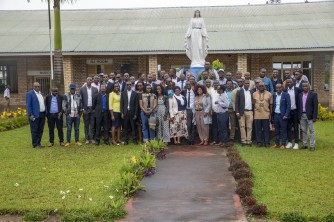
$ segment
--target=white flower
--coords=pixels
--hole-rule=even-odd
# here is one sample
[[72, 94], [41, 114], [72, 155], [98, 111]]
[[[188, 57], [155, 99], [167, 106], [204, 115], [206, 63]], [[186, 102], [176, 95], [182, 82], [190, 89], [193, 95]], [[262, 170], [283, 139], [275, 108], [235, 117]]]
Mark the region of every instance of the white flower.
[[63, 201], [66, 197], [65, 194], [64, 196], [62, 196]]
[[78, 199], [82, 198], [81, 197], [81, 195], [78, 195]]
[[105, 188], [109, 188], [109, 186], [105, 185], [104, 186]]
[[92, 198], [90, 196], [89, 201], [92, 201]]
[[65, 192], [61, 190], [60, 193], [61, 195], [65, 195], [66, 193]]
[[67, 190], [66, 193], [69, 193], [70, 191], [71, 190]]
[[59, 209], [55, 209], [54, 212], [57, 212], [58, 210]]
[[109, 196], [110, 200], [111, 199], [115, 198], [113, 196]]
[[79, 191], [83, 191], [83, 188], [79, 188]]
[[14, 186], [17, 187], [20, 185], [17, 183], [15, 183]]
[[116, 192], [119, 192], [118, 188], [117, 190], [116, 188]]

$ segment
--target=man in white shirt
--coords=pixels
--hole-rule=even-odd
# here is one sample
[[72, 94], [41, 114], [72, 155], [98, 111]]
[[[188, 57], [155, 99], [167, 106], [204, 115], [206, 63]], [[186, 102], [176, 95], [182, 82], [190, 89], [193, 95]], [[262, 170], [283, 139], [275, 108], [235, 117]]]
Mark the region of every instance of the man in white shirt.
[[30, 129], [31, 129], [32, 141], [33, 148], [41, 148], [45, 147], [41, 145], [41, 141], [43, 133], [45, 121], [45, 105], [43, 96], [40, 91], [40, 84], [36, 81], [33, 85], [33, 90], [29, 91], [26, 95], [26, 99], [27, 115], [29, 119]]
[[176, 86], [179, 86], [182, 92], [184, 89], [185, 91], [186, 85], [185, 75], [182, 73], [181, 72], [179, 79], [180, 79], [176, 84]]
[[8, 84], [7, 83], [6, 88], [4, 91], [4, 100], [5, 98], [4, 107], [4, 112], [9, 112], [10, 110], [10, 85]]
[[194, 116], [195, 110], [194, 108], [195, 94], [189, 81], [187, 81], [186, 84], [186, 88], [183, 92], [184, 97], [186, 98], [187, 104], [186, 111], [187, 109], [187, 121], [188, 139], [188, 145], [194, 145], [195, 129], [194, 120]]

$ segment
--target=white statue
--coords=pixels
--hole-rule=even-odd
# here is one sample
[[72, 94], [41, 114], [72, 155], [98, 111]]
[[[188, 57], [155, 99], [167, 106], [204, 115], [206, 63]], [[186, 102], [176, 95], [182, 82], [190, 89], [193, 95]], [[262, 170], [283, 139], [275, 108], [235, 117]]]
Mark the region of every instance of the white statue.
[[186, 53], [188, 57], [191, 61], [191, 67], [203, 67], [205, 62], [205, 59], [208, 53], [208, 37], [205, 24], [203, 19], [200, 14], [200, 13], [199, 9], [194, 12], [194, 16], [191, 20], [185, 38], [185, 43]]

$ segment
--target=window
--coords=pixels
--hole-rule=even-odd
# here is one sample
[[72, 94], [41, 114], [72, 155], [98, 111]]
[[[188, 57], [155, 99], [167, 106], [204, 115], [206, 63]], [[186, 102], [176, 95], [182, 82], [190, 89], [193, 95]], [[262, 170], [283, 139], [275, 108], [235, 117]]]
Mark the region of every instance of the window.
[[284, 71], [286, 70], [290, 70], [292, 73], [294, 69], [301, 69], [304, 75], [306, 75], [309, 81], [311, 86], [312, 86], [312, 62], [311, 58], [298, 59], [288, 58], [290, 59], [278, 58], [273, 58], [273, 69], [277, 69], [279, 72], [280, 77], [284, 80], [285, 80]]
[[0, 62], [0, 90], [1, 94], [4, 90], [6, 84], [9, 84], [11, 88], [11, 92], [13, 93], [17, 93], [18, 91], [18, 85], [17, 68], [16, 64], [12, 63], [10, 63], [4, 64]]
[[328, 91], [330, 88], [330, 55], [326, 55], [325, 58], [325, 75], [324, 90]]

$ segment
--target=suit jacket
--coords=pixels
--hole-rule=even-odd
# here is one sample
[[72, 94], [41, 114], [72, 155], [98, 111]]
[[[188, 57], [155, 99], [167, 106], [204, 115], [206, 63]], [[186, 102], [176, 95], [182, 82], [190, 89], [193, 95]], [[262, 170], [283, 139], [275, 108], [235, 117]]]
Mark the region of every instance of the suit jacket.
[[[84, 110], [87, 110], [88, 102], [87, 86], [83, 86], [82, 88], [81, 86], [79, 93], [81, 97], [82, 101], [82, 106]], [[94, 96], [98, 94], [98, 92], [97, 88], [93, 87], [91, 87], [92, 101], [93, 103], [93, 100]]]
[[28, 118], [32, 115], [36, 118], [40, 117], [39, 116], [40, 110], [39, 102], [37, 96], [34, 91], [33, 89], [26, 94], [26, 100], [27, 114]]
[[[318, 98], [316, 93], [309, 91], [308, 94], [306, 101], [305, 109], [306, 111], [306, 115], [308, 119], [308, 120], [317, 119], [318, 113]], [[302, 99], [303, 93], [300, 93], [298, 97], [298, 118], [301, 119], [302, 113], [303, 112]]]
[[[285, 92], [281, 92], [280, 110], [280, 114], [289, 118], [290, 116], [291, 103], [289, 94]], [[274, 93], [273, 98], [273, 102], [272, 117], [273, 117], [275, 113], [276, 105], [277, 93]]]
[[[299, 85], [298, 88], [302, 89], [302, 84], [307, 82], [303, 80], [301, 80]], [[296, 79], [294, 82], [294, 86], [297, 87], [296, 85], [297, 83]]]
[[[294, 87], [295, 100], [296, 104], [296, 108], [298, 109], [298, 100], [299, 94], [303, 91], [298, 87]], [[282, 91], [288, 93], [288, 88], [287, 88]], [[290, 97], [290, 101], [291, 103], [291, 99]]]
[[151, 86], [152, 88], [151, 92], [152, 90], [152, 94], [153, 92], [155, 95], [156, 91], [157, 84], [153, 83], [153, 82], [150, 84], [148, 82], [147, 82], [145, 83], [144, 84], [144, 89], [145, 89], [147, 85], [152, 85]]
[[[52, 94], [48, 94], [45, 99], [46, 113], [47, 115], [50, 112], [51, 108]], [[62, 112], [62, 104], [63, 96], [62, 96], [58, 94], [56, 97], [57, 99], [58, 112]]]
[[[242, 89], [239, 89], [236, 94], [235, 107], [235, 112], [240, 114], [240, 116], [244, 115], [245, 107], [245, 95], [243, 87]], [[252, 95], [253, 95], [253, 91], [251, 90], [249, 90], [251, 94], [251, 102], [250, 100], [251, 104], [253, 100]]]
[[108, 81], [106, 85], [106, 94], [110, 95], [108, 94], [111, 93], [114, 89], [114, 83]]
[[[71, 108], [72, 100], [70, 94], [71, 93], [66, 93], [63, 97], [63, 101], [62, 105], [63, 113], [65, 113], [65, 115], [69, 115], [71, 112]], [[82, 112], [82, 99], [79, 93], [75, 93], [74, 96], [74, 100], [76, 103], [77, 104], [78, 116], [80, 116]]]
[[120, 90], [121, 92], [126, 91], [126, 83], [127, 82], [123, 81], [122, 82], [120, 85]]
[[[99, 93], [95, 95], [93, 99], [92, 108], [94, 112], [94, 115], [96, 118], [101, 117], [103, 104], [102, 103], [102, 95], [103, 94]], [[106, 112], [110, 113], [109, 112], [109, 96], [108, 94], [104, 95], [106, 96], [106, 109], [107, 107]]]
[[[128, 99], [127, 90], [121, 92], [121, 105], [120, 110], [121, 108], [121, 114], [127, 115], [129, 112], [130, 116], [130, 117], [134, 117], [136, 115], [138, 108], [138, 104], [139, 98], [138, 100], [138, 95], [135, 91], [131, 91], [131, 95], [130, 100], [129, 102]], [[128, 104], [129, 106], [129, 111], [128, 108]]]

